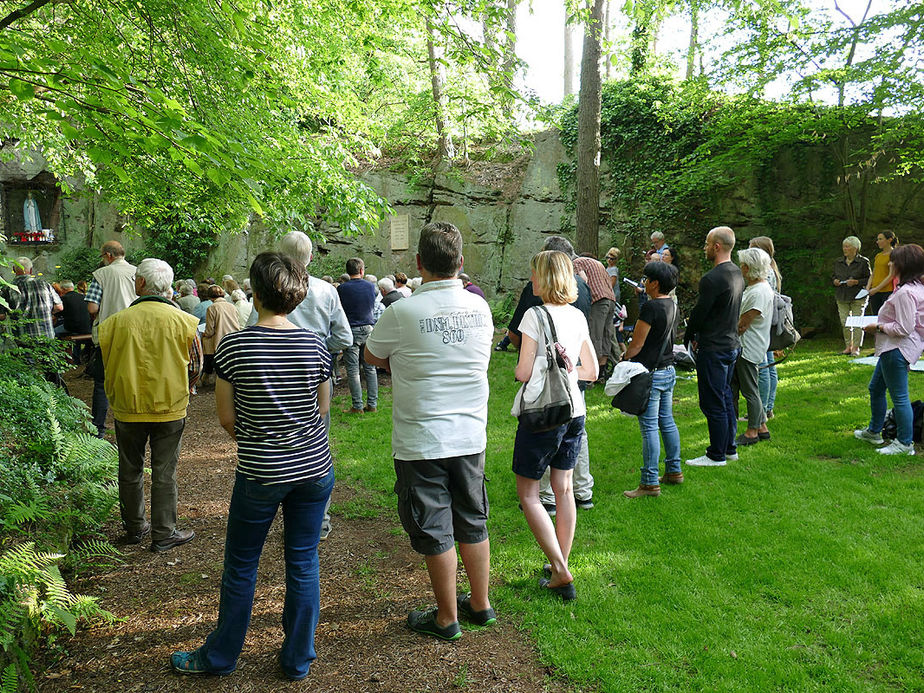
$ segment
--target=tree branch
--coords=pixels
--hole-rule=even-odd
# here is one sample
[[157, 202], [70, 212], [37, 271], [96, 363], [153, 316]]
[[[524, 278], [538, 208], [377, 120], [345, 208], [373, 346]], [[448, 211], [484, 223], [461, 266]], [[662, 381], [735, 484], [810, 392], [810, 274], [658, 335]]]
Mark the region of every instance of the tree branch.
[[3, 30], [19, 19], [23, 18], [33, 13], [53, 0], [34, 0], [30, 4], [23, 8], [14, 11], [9, 14], [0, 21], [0, 30]]

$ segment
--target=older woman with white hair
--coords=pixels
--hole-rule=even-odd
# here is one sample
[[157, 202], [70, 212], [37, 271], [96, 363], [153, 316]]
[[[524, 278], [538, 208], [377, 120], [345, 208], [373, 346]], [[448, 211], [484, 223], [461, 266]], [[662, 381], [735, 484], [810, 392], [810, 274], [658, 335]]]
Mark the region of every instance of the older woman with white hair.
[[741, 271], [747, 284], [742, 296], [737, 330], [741, 340], [741, 353], [736, 363], [734, 381], [746, 401], [748, 416], [747, 430], [736, 438], [736, 445], [741, 446], [751, 445], [763, 440], [770, 440], [770, 434], [766, 425], [767, 418], [760, 396], [758, 382], [758, 367], [764, 360], [770, 343], [771, 316], [774, 302], [774, 293], [766, 278], [771, 266], [770, 256], [762, 249], [754, 247], [739, 251], [738, 258]]
[[864, 333], [862, 329], [846, 327], [846, 321], [851, 316], [862, 316], [866, 309], [868, 298], [856, 299], [857, 295], [866, 285], [871, 275], [871, 268], [869, 259], [859, 254], [861, 242], [857, 236], [847, 236], [842, 243], [843, 255], [834, 262], [832, 277], [845, 346], [841, 354], [848, 355], [858, 355], [863, 342]]

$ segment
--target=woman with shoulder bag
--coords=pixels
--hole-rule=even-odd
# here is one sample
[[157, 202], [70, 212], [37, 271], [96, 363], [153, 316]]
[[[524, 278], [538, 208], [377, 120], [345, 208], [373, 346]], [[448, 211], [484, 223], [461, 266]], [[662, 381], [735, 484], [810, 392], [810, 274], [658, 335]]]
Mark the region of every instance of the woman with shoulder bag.
[[[629, 498], [660, 495], [660, 483], [681, 484], [684, 480], [681, 468], [679, 432], [672, 414], [672, 400], [676, 377], [673, 365], [673, 347], [677, 308], [669, 293], [676, 287], [678, 272], [673, 264], [655, 261], [645, 265], [643, 277], [644, 288], [649, 300], [642, 305], [625, 358], [643, 364], [652, 374], [650, 394], [646, 410], [638, 416], [643, 446], [643, 461], [640, 484], [636, 489], [625, 491], [624, 495]], [[659, 431], [664, 442], [665, 452], [665, 475], [659, 478], [660, 445], [658, 435]]]
[[[517, 427], [512, 464], [521, 506], [530, 529], [550, 562], [546, 567], [547, 577], [540, 580], [540, 586], [565, 600], [574, 600], [576, 596], [573, 577], [568, 568], [568, 560], [573, 541], [576, 523], [576, 507], [573, 495], [572, 476], [584, 428], [585, 410], [584, 400], [578, 388], [578, 380], [593, 381], [597, 378], [597, 359], [591, 343], [586, 319], [581, 311], [570, 305], [578, 296], [572, 261], [561, 251], [542, 251], [531, 260], [531, 280], [534, 294], [542, 299], [560, 345], [571, 368], [568, 376], [572, 406], [571, 420], [551, 430], [539, 432], [529, 430], [522, 421]], [[528, 387], [533, 376], [538, 351], [543, 361], [546, 336], [545, 311], [541, 307], [528, 310], [518, 328], [522, 335], [519, 359], [515, 373], [516, 379]], [[558, 512], [554, 524], [539, 500], [539, 483], [547, 466], [551, 467], [550, 480]]]

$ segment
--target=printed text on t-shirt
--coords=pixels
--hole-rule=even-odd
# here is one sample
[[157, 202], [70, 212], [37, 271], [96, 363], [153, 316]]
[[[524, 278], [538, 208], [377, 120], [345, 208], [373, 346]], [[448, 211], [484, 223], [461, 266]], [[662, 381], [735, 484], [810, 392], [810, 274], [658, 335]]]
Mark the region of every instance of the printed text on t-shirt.
[[473, 312], [458, 312], [443, 316], [436, 316], [419, 320], [419, 327], [421, 334], [432, 333], [441, 333], [443, 344], [460, 343], [466, 341], [466, 329], [482, 328], [486, 326], [486, 317], [483, 313]]

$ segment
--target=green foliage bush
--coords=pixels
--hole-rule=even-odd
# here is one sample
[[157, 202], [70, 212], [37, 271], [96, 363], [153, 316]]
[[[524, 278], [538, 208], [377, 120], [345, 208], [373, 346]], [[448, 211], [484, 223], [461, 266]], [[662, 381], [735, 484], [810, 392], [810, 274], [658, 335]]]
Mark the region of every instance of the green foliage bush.
[[119, 552], [97, 539], [89, 541], [84, 548], [68, 552], [74, 541], [99, 534], [99, 527], [109, 517], [118, 500], [117, 487], [118, 456], [112, 445], [90, 435], [92, 428], [86, 406], [43, 379], [38, 369], [19, 354], [0, 353], [0, 488], [0, 630], [2, 690], [15, 690], [17, 677], [28, 684], [33, 680], [28, 666], [31, 649], [64, 628], [73, 633], [78, 622], [112, 617], [90, 598], [70, 594], [57, 565], [62, 559], [69, 568], [100, 555], [111, 558]]
[[[680, 83], [644, 77], [635, 80], [608, 83], [603, 88], [601, 116], [601, 198], [607, 201], [603, 217], [616, 245], [622, 245], [630, 276], [639, 270], [651, 231], [660, 230], [669, 235], [669, 242], [698, 253], [706, 230], [722, 223], [748, 227], [747, 234], [739, 234], [739, 243], [759, 234], [773, 238], [786, 292], [793, 295], [797, 321], [803, 326], [833, 325], [837, 315], [830, 302], [817, 299], [830, 293], [830, 270], [845, 235], [858, 235], [869, 249], [874, 230], [867, 225], [868, 203], [876, 184], [896, 176], [896, 168], [881, 147], [891, 134], [915, 129], [913, 118], [873, 118], [863, 106], [836, 107], [770, 102], [747, 96], [730, 96], [714, 92], [695, 81]], [[681, 271], [681, 304], [691, 302], [701, 263], [685, 258]], [[577, 107], [561, 115], [562, 143], [573, 153], [577, 138]], [[570, 161], [559, 166], [558, 175], [564, 193], [574, 197], [575, 164]], [[735, 198], [744, 198], [753, 204], [742, 212]], [[901, 238], [903, 220], [896, 218], [894, 227]], [[900, 173], [921, 177], [922, 172], [915, 168]]]
[[56, 281], [70, 280], [76, 283], [82, 280], [90, 281], [94, 270], [100, 266], [100, 256], [99, 249], [80, 246], [69, 249], [61, 255], [58, 262], [59, 266], [56, 270]]

